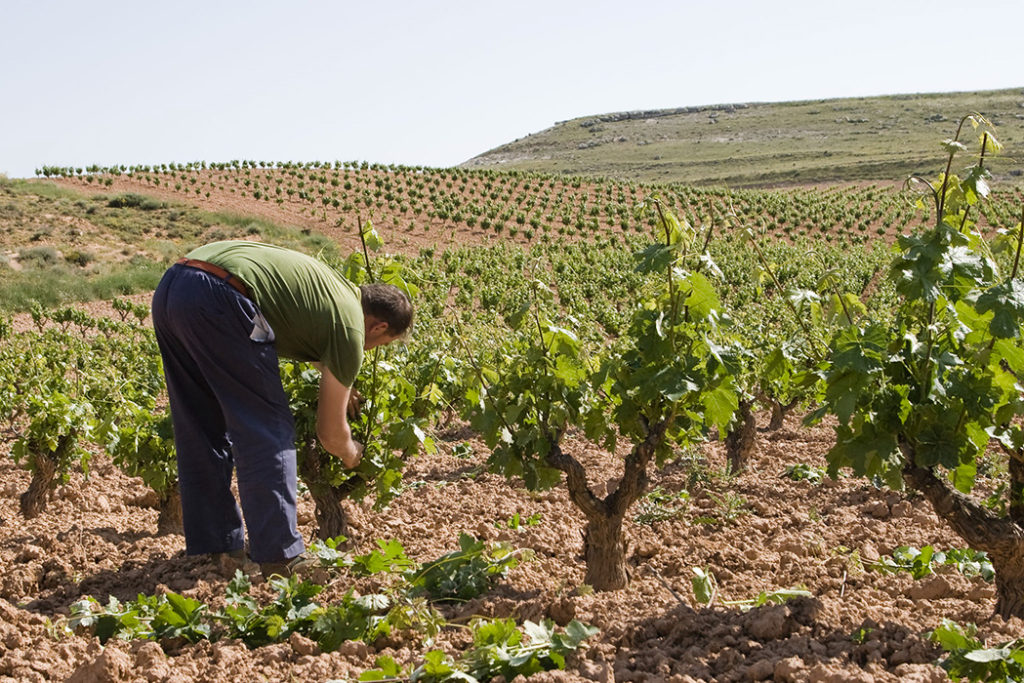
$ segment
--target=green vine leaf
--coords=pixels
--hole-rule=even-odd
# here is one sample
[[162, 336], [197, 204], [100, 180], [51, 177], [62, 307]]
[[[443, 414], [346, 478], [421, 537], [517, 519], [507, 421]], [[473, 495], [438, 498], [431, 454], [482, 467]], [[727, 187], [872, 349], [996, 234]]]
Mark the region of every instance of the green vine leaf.
[[994, 286], [979, 296], [976, 304], [978, 312], [983, 314], [991, 312], [993, 315], [990, 328], [993, 336], [1003, 339], [1012, 339], [1019, 338], [1021, 326], [1024, 321], [1024, 281], [1016, 279]]

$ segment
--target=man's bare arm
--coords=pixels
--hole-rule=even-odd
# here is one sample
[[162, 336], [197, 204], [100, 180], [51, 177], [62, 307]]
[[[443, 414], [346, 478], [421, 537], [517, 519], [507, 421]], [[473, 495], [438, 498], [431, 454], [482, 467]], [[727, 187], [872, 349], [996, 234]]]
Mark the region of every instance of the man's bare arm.
[[317, 437], [324, 449], [341, 459], [344, 465], [349, 468], [355, 467], [360, 461], [363, 449], [362, 445], [353, 440], [347, 417], [347, 413], [352, 395], [352, 389], [342, 384], [324, 365], [316, 364], [321, 371], [317, 417]]

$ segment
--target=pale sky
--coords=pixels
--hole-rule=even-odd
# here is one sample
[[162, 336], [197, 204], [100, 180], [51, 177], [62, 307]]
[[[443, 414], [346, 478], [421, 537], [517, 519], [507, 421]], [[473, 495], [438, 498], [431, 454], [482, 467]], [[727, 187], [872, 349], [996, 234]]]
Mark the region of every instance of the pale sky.
[[578, 116], [627, 110], [715, 104], [1021, 87], [1024, 103], [1024, 4], [1021, 0], [923, 1], [744, 0], [486, 1], [179, 0], [157, 3], [140, 0], [0, 0], [0, 173], [29, 178], [40, 165], [138, 164], [243, 159], [274, 161], [351, 160], [412, 165], [452, 166], [501, 144]]

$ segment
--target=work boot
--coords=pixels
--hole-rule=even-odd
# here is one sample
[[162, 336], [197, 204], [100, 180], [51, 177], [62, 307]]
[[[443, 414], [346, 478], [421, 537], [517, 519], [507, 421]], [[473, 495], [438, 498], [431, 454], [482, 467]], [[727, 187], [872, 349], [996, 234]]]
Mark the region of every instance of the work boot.
[[230, 577], [234, 575], [237, 570], [242, 569], [247, 561], [247, 557], [244, 548], [225, 552], [213, 553], [210, 556], [212, 561], [215, 565], [219, 574], [226, 577]]
[[326, 569], [320, 567], [315, 559], [304, 554], [300, 554], [290, 560], [260, 563], [260, 569], [265, 580], [275, 576], [286, 578], [297, 576], [301, 579], [317, 583], [324, 583], [328, 577]]

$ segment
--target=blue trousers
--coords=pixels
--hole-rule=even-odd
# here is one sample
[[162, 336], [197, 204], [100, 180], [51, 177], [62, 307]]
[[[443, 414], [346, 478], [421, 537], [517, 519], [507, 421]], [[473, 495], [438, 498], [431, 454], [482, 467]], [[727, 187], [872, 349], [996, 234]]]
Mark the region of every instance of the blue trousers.
[[[297, 479], [294, 422], [280, 378], [275, 344], [250, 338], [259, 313], [254, 303], [218, 277], [184, 265], [174, 265], [166, 272], [154, 294], [152, 305], [153, 323], [162, 357], [174, 432], [187, 555], [241, 550], [248, 530], [249, 555], [254, 562], [274, 562], [301, 554], [305, 546], [296, 524]], [[232, 472], [236, 471], [241, 511], [231, 491]]]

